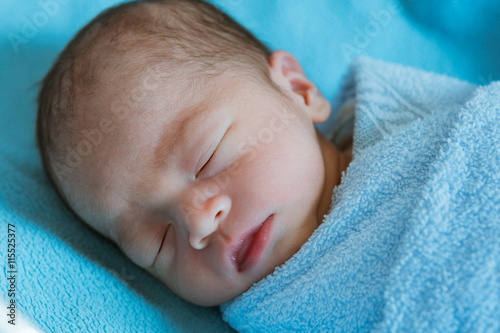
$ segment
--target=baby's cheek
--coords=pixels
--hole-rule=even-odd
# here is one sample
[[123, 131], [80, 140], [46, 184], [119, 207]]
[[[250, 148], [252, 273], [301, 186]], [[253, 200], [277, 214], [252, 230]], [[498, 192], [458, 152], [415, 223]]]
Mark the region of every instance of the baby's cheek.
[[134, 241], [133, 245], [129, 245], [119, 244], [118, 245], [122, 252], [133, 262], [137, 265], [143, 268], [147, 268], [147, 267], [151, 266], [153, 259], [154, 261], [154, 256], [151, 255], [150, 247], [144, 245], [139, 241]]

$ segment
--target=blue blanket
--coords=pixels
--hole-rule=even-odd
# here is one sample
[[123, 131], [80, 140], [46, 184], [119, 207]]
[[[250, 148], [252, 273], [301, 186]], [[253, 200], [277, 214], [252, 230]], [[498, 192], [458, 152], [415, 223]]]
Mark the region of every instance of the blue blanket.
[[325, 331], [359, 331], [444, 332], [459, 331], [500, 332], [500, 82], [478, 87], [461, 81], [400, 66], [364, 58], [353, 64], [340, 103], [354, 100], [354, 158], [333, 196], [332, 208], [324, 221], [298, 253], [268, 277], [256, 284], [243, 295], [223, 306], [224, 319], [241, 332]]

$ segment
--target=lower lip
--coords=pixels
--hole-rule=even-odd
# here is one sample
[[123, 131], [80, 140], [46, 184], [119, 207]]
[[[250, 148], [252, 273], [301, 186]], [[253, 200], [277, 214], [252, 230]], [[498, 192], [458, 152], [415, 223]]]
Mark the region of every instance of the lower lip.
[[249, 244], [242, 258], [237, 258], [237, 264], [238, 272], [243, 272], [248, 270], [255, 266], [260, 260], [264, 251], [269, 243], [269, 238], [271, 230], [272, 223], [274, 215], [271, 215], [263, 222], [259, 228], [254, 234], [250, 236]]

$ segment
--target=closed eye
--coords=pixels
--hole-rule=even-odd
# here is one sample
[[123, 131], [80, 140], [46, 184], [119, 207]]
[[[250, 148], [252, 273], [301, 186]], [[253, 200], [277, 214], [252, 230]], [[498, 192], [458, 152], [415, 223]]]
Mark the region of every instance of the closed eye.
[[207, 172], [206, 169], [207, 169], [215, 154], [219, 149], [219, 148], [224, 140], [224, 138], [229, 131], [232, 125], [230, 124], [229, 124], [225, 131], [224, 131], [217, 144], [217, 145], [210, 156], [196, 174], [195, 178], [199, 178], [202, 172], [206, 173]]
[[205, 168], [206, 168], [214, 155], [216, 150], [214, 150], [210, 157], [208, 159], [198, 172], [196, 176], [197, 179], [199, 175]]
[[160, 254], [162, 249], [165, 242], [165, 240], [167, 237], [167, 235], [171, 226], [171, 225], [170, 223], [167, 227], [166, 231], [165, 232], [161, 243], [157, 254], [155, 260], [156, 262], [156, 259], [159, 255]]

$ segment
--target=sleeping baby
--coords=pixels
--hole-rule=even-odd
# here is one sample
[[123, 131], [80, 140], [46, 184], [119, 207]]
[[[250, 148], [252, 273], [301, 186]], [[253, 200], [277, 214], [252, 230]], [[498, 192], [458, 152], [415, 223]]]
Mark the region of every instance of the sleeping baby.
[[184, 299], [200, 305], [221, 304], [241, 294], [292, 256], [308, 239], [330, 208], [332, 192], [351, 159], [349, 149], [341, 151], [316, 130], [313, 124], [325, 121], [330, 113], [330, 105], [303, 72], [297, 60], [286, 51], [271, 52], [241, 26], [211, 5], [200, 1], [144, 1], [124, 4], [103, 13], [82, 29], [66, 48], [44, 80], [39, 100], [38, 139], [46, 171], [64, 201], [82, 220], [113, 241], [137, 264], [151, 273]]
[[330, 117], [330, 106], [292, 55], [284, 51], [272, 52], [242, 27], [210, 4], [193, 0], [152, 0], [126, 3], [107, 10], [82, 29], [67, 46], [43, 81], [39, 99], [37, 136], [45, 170], [64, 202], [87, 224], [116, 243], [131, 260], [148, 271], [185, 300], [204, 306], [220, 305], [224, 319], [239, 331], [268, 332], [301, 331], [367, 331], [436, 332], [463, 331], [495, 332], [500, 330], [500, 245], [500, 85], [497, 81], [482, 87], [448, 77], [367, 58], [360, 58], [352, 64], [332, 111], [336, 125], [327, 138], [314, 127]]

